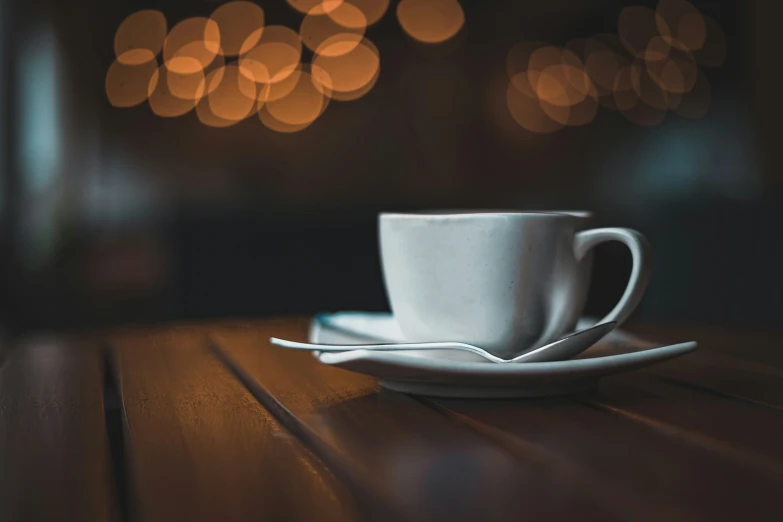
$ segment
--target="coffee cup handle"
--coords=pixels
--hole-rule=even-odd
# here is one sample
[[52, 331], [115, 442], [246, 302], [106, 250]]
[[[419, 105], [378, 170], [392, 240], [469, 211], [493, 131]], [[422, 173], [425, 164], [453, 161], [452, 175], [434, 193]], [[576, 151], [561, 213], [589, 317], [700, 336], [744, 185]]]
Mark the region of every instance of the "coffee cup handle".
[[628, 284], [620, 300], [611, 312], [596, 324], [615, 321], [618, 326], [626, 320], [639, 304], [649, 281], [651, 270], [651, 249], [648, 241], [642, 234], [632, 229], [620, 228], [598, 228], [577, 233], [575, 237], [574, 250], [577, 260], [581, 260], [593, 248], [599, 244], [609, 241], [621, 241], [631, 250], [633, 265]]

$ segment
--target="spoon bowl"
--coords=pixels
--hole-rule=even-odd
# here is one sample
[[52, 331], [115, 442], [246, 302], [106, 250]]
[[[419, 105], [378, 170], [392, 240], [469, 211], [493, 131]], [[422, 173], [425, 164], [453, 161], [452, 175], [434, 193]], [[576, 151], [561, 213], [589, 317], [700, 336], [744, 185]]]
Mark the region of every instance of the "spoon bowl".
[[274, 345], [292, 349], [306, 350], [322, 352], [340, 352], [360, 350], [387, 351], [434, 350], [456, 350], [474, 353], [492, 362], [499, 364], [560, 361], [570, 359], [586, 350], [616, 328], [616, 322], [605, 322], [571, 334], [556, 341], [509, 359], [500, 358], [479, 347], [470, 344], [455, 342], [397, 343], [356, 344], [343, 345], [308, 343], [286, 340], [272, 337], [269, 341]]

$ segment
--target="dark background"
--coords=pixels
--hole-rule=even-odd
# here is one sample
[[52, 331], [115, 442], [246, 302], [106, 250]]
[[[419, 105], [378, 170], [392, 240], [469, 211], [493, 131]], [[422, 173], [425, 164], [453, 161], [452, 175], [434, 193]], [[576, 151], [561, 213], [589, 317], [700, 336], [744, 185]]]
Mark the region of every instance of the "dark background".
[[[586, 209], [595, 211], [600, 225], [635, 227], [647, 235], [654, 247], [654, 276], [636, 319], [653, 322], [778, 329], [783, 308], [783, 264], [780, 123], [780, 9], [768, 1], [693, 1], [702, 12], [715, 18], [726, 32], [729, 53], [723, 68], [707, 70], [714, 99], [709, 113], [702, 120], [686, 120], [671, 113], [658, 128], [634, 126], [620, 114], [602, 110], [593, 124], [528, 140], [497, 122], [496, 107], [503, 99], [506, 52], [516, 42], [535, 39], [561, 45], [574, 38], [617, 30], [617, 15], [626, 4], [655, 6], [655, 2], [602, 0], [462, 0], [467, 24], [455, 41], [437, 48], [422, 46], [405, 35], [394, 16], [395, 0], [384, 18], [366, 34], [381, 51], [381, 75], [375, 88], [361, 100], [332, 104], [321, 119], [303, 132], [287, 135], [268, 130], [254, 117], [226, 130], [205, 127], [191, 114], [173, 120], [156, 118], [146, 105], [130, 109], [111, 108], [104, 92], [105, 73], [113, 58], [113, 34], [125, 16], [148, 7], [164, 11], [171, 26], [187, 16], [207, 16], [222, 2], [202, 0], [81, 0], [62, 2], [0, 0], [0, 46], [1, 270], [2, 328], [13, 333], [34, 329], [79, 329], [117, 324], [358, 309], [387, 310], [377, 251], [376, 215], [379, 211], [433, 208]], [[623, 246], [606, 245], [599, 248], [588, 312], [598, 315], [610, 309], [623, 290], [631, 262]], [[302, 16], [281, 0], [262, 1], [268, 23], [297, 28]]]

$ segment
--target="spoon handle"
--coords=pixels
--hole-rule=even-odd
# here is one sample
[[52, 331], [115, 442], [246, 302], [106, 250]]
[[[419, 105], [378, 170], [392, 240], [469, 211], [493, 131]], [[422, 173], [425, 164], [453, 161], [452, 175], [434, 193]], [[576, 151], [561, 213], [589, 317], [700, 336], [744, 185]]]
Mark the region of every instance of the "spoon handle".
[[425, 350], [448, 349], [459, 349], [468, 350], [468, 348], [458, 343], [443, 342], [421, 343], [368, 344], [358, 345], [354, 344], [348, 345], [338, 345], [316, 344], [286, 340], [272, 337], [270, 340], [271, 344], [283, 347], [295, 349], [326, 352], [340, 352], [360, 350], [392, 351], [403, 350]]

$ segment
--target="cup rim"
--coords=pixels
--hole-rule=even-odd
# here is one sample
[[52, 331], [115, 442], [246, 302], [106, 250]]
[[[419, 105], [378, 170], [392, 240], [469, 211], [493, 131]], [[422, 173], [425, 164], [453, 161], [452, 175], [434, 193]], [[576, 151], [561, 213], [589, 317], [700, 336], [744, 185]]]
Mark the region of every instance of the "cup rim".
[[418, 218], [439, 219], [505, 217], [521, 217], [525, 216], [552, 217], [561, 217], [582, 218], [586, 219], [594, 217], [594, 212], [585, 210], [573, 211], [525, 211], [481, 210], [466, 210], [444, 211], [432, 210], [434, 211], [402, 212], [381, 212], [379, 217], [383, 219], [392, 218], [401, 218], [405, 219]]

